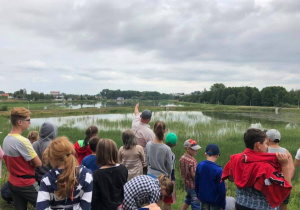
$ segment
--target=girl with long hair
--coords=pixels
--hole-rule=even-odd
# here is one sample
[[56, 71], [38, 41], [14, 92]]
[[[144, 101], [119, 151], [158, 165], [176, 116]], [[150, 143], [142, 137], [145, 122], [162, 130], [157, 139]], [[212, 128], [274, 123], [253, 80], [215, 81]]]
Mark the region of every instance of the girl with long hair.
[[73, 145], [68, 139], [69, 138], [63, 136], [57, 138], [50, 143], [43, 156], [43, 160], [46, 164], [50, 162], [50, 163], [53, 168], [47, 173], [42, 178], [38, 194], [36, 209], [76, 209], [89, 210], [91, 205], [93, 181], [93, 177], [90, 170], [85, 168], [84, 166], [78, 166], [78, 162], [75, 156], [75, 151]]
[[92, 199], [92, 209], [111, 210], [115, 210], [122, 204], [124, 197], [124, 191], [123, 187], [127, 180], [128, 174], [127, 168], [123, 165], [118, 163], [118, 152], [116, 144], [113, 140], [109, 139], [100, 139], [97, 145], [96, 152], [96, 161], [100, 168], [94, 171], [93, 175], [94, 179]]
[[98, 129], [96, 126], [92, 125], [88, 127], [85, 132], [85, 136], [84, 140], [78, 140], [74, 145], [74, 146], [77, 156], [79, 164], [81, 164], [82, 161], [84, 157], [88, 156], [88, 155], [92, 154], [92, 151], [89, 146], [89, 140], [93, 137], [94, 137], [98, 135]]
[[164, 142], [164, 133], [166, 132], [166, 128], [165, 123], [161, 121], [157, 121], [154, 125], [154, 131], [155, 137], [153, 141], [147, 143], [146, 148], [147, 159], [148, 167], [148, 174], [152, 175], [153, 176], [158, 177], [162, 174], [167, 175], [165, 176], [171, 177], [173, 163], [172, 162], [172, 152], [169, 146], [165, 145]]
[[123, 142], [124, 146], [121, 146], [119, 150], [119, 159], [120, 163], [124, 164], [128, 170], [128, 180], [136, 176], [144, 174], [143, 173], [143, 165], [145, 165], [145, 157], [143, 149], [143, 147], [137, 144], [134, 132], [131, 130], [127, 130], [123, 132], [122, 137]]

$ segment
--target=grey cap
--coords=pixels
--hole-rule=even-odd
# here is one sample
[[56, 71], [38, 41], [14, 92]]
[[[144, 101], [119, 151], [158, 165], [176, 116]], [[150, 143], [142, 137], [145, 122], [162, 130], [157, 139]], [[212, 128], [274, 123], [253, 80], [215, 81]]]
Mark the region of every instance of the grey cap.
[[281, 138], [281, 135], [279, 131], [275, 129], [271, 129], [267, 131], [266, 134], [268, 138], [272, 141], [277, 142], [279, 142]]
[[151, 119], [152, 115], [152, 112], [149, 110], [144, 110], [141, 115], [142, 118], [145, 119]]
[[197, 150], [201, 148], [197, 143], [196, 141], [192, 139], [189, 139], [185, 141], [183, 146], [186, 148], [190, 148], [194, 150]]

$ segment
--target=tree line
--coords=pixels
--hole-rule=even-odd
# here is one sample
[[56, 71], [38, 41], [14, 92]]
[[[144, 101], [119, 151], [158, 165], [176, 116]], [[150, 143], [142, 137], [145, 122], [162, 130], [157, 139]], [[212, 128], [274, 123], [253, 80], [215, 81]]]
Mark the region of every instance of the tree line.
[[205, 91], [201, 92], [200, 91], [196, 91], [189, 95], [186, 95], [180, 98], [180, 101], [199, 103], [217, 104], [232, 105], [260, 106], [265, 106], [288, 107], [292, 105], [299, 105], [300, 97], [300, 90], [292, 90], [288, 92], [284, 87], [278, 86], [272, 86], [266, 87], [259, 91], [258, 88], [252, 87], [227, 87], [222, 83], [217, 83], [212, 85], [209, 91]]
[[[210, 88], [210, 90], [199, 91], [195, 91], [190, 94], [179, 93], [175, 94], [169, 94], [152, 91], [117, 90], [104, 89], [95, 95], [83, 94], [85, 95], [68, 94], [62, 93], [64, 99], [81, 100], [116, 99], [122, 96], [125, 100], [129, 99], [138, 100], [177, 100], [187, 102], [213, 104], [257, 106], [267, 106], [288, 107], [294, 105], [299, 105], [300, 99], [300, 90], [295, 90], [287, 91], [284, 87], [278, 86], [271, 86], [263, 88], [261, 91], [255, 87], [227, 87], [222, 83], [215, 83]], [[44, 100], [50, 100], [55, 98], [50, 94], [46, 94], [33, 91], [27, 93], [26, 89], [21, 89], [10, 94], [15, 98], [35, 101]], [[0, 91], [1, 95], [5, 91]]]

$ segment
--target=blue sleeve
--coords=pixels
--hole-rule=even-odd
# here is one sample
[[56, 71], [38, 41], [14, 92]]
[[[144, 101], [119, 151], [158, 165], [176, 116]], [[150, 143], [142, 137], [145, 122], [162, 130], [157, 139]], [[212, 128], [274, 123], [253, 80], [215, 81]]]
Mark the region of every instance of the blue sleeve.
[[200, 171], [199, 173], [200, 168], [199, 164], [201, 163], [199, 163], [197, 166], [195, 174], [195, 191], [197, 195], [198, 198], [199, 186], [199, 181]]
[[222, 171], [221, 169], [218, 175], [219, 177], [218, 191], [219, 193], [219, 206], [220, 206], [224, 209], [225, 209], [226, 203], [226, 194], [225, 183], [224, 181], [220, 182], [221, 180], [222, 175]]
[[[36, 208], [37, 209], [48, 209], [50, 206], [50, 193], [48, 188], [43, 179], [42, 179], [40, 183], [40, 185], [37, 199]], [[44, 178], [48, 179], [48, 177], [46, 177]]]
[[80, 200], [80, 206], [82, 209], [83, 210], [90, 210], [92, 197], [93, 185], [93, 176], [90, 170], [85, 168], [85, 176], [84, 183], [82, 183], [84, 193], [83, 191], [83, 193]]

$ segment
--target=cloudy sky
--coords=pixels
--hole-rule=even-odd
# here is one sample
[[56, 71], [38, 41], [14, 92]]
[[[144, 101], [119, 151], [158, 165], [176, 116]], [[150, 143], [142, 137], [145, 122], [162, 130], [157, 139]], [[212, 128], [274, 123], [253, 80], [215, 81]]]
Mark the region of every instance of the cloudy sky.
[[226, 87], [237, 86], [249, 86], [261, 89], [267, 86], [284, 86], [287, 90], [300, 89], [300, 0], [294, 0], [127, 0], [123, 1], [79, 0], [0, 0], [0, 91], [13, 92], [26, 87], [27, 92], [34, 91], [48, 93], [52, 90], [77, 94], [97, 94], [104, 88], [112, 89], [148, 91], [157, 91], [167, 93], [183, 92], [188, 93], [197, 90], [209, 89], [214, 83], [224, 83]]

